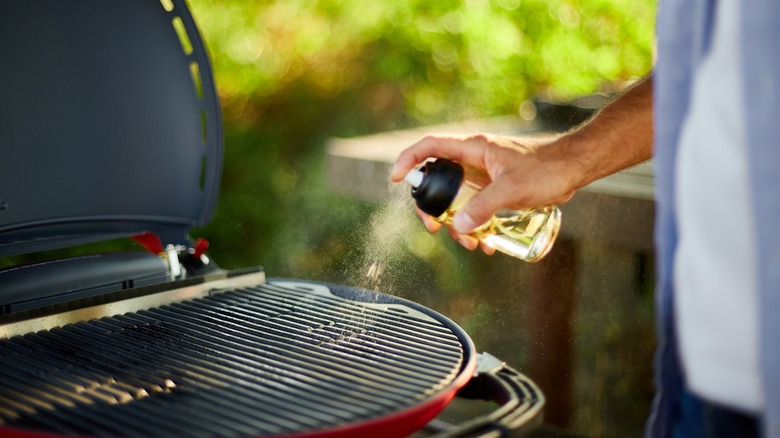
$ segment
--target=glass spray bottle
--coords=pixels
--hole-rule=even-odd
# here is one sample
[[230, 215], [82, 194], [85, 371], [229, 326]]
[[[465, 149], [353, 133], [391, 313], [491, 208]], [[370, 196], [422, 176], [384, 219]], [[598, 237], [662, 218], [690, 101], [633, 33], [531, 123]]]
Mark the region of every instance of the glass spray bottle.
[[[555, 205], [522, 210], [501, 209], [484, 224], [473, 231], [471, 235], [480, 241], [500, 251], [528, 262], [536, 262], [546, 255], [551, 249], [559, 231], [561, 219], [561, 212]], [[463, 167], [457, 163], [444, 159], [437, 159], [409, 172], [404, 179], [412, 186], [412, 195], [421, 210], [434, 217], [436, 221], [446, 225], [451, 225], [454, 214], [473, 196], [482, 188], [477, 185], [465, 180]]]

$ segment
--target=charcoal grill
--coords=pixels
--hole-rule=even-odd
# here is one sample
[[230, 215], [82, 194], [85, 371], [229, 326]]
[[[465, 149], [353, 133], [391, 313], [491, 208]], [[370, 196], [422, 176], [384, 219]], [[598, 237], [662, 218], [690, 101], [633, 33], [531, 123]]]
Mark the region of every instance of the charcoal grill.
[[488, 436], [527, 431], [541, 421], [542, 395], [529, 379], [487, 354], [477, 355], [469, 336], [451, 320], [419, 304], [385, 294], [338, 285], [287, 279], [267, 279], [261, 267], [224, 272], [205, 255], [206, 242], [192, 243], [186, 234], [209, 220], [215, 204], [221, 168], [221, 118], [206, 51], [187, 7], [182, 1], [14, 1], [0, 2], [0, 56], [7, 62], [0, 74], [6, 100], [0, 107], [0, 256], [19, 255], [119, 237], [134, 237], [148, 252], [96, 254], [14, 266], [0, 270], [0, 435], [15, 437], [243, 437], [254, 436], [321, 437], [407, 436], [430, 423], [455, 396], [496, 401], [496, 411], [439, 432], [443, 436]]

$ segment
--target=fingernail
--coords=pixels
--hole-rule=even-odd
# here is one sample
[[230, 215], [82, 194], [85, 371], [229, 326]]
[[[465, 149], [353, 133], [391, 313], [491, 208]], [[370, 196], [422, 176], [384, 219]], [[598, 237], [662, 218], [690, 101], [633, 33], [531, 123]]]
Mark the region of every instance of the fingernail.
[[392, 181], [395, 181], [396, 179], [395, 175], [396, 175], [398, 167], [398, 166], [397, 162], [393, 167], [390, 173], [390, 177]]
[[463, 234], [467, 234], [474, 230], [477, 225], [472, 218], [467, 212], [463, 211], [458, 211], [455, 215], [453, 219], [453, 227], [456, 232]]

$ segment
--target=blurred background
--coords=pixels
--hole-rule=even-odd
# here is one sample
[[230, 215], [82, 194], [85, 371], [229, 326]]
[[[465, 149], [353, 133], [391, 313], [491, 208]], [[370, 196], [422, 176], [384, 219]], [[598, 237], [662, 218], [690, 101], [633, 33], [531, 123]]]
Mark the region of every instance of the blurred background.
[[[223, 107], [225, 130], [225, 164], [219, 203], [212, 223], [192, 235], [205, 237], [211, 242], [210, 255], [227, 269], [262, 264], [269, 276], [305, 278], [361, 286], [413, 299], [448, 315], [469, 332], [480, 351], [488, 351], [522, 371], [529, 360], [531, 322], [528, 305], [528, 266], [521, 261], [466, 251], [443, 235], [430, 236], [416, 220], [409, 203], [368, 201], [335, 191], [326, 183], [326, 144], [331, 137], [348, 137], [456, 121], [505, 116], [533, 119], [540, 102], [567, 102], [596, 93], [613, 94], [652, 69], [656, 1], [645, 0], [190, 0], [190, 5], [208, 46]], [[549, 416], [555, 428], [583, 436], [640, 436], [652, 394], [651, 358], [653, 349], [651, 256], [635, 266], [642, 286], [636, 291], [624, 291], [615, 286], [615, 264], [622, 262], [610, 246], [591, 243], [576, 256], [592, 261], [581, 272], [574, 302], [571, 376], [561, 377], [572, 382], [569, 411], [564, 416]], [[549, 398], [557, 397], [556, 388], [543, 388]], [[387, 173], [375, 177], [387, 181]]]
[[[364, 287], [409, 298], [444, 313], [470, 332], [479, 351], [487, 351], [522, 371], [529, 360], [531, 323], [528, 305], [528, 265], [514, 259], [468, 252], [443, 235], [429, 235], [415, 218], [404, 194], [384, 202], [361, 199], [334, 190], [327, 184], [327, 140], [443, 123], [503, 116], [533, 119], [541, 103], [569, 102], [596, 93], [610, 95], [651, 71], [653, 63], [655, 0], [189, 0], [190, 6], [208, 46], [223, 108], [225, 131], [225, 162], [219, 203], [211, 224], [192, 233], [211, 241], [210, 254], [224, 268], [262, 265], [269, 276], [305, 278]], [[572, 324], [572, 375], [563, 377], [573, 383], [569, 412], [562, 416], [549, 416], [554, 428], [583, 436], [640, 436], [652, 395], [651, 355], [653, 350], [652, 281], [642, 281], [638, 291], [623, 291], [614, 286], [614, 263], [622, 263], [609, 246], [591, 243], [576, 256], [593, 261], [580, 272]], [[652, 278], [652, 260], [645, 256], [635, 275]], [[556, 398], [556, 388], [543, 388], [549, 398]], [[377, 173], [376, 178], [387, 182], [388, 174]]]
[[[533, 355], [544, 354], [546, 345], [532, 334], [547, 322], [529, 304], [530, 265], [506, 256], [465, 251], [445, 235], [429, 235], [414, 215], [407, 187], [389, 188], [388, 199], [363, 199], [335, 189], [328, 183], [327, 144], [334, 138], [360, 138], [364, 135], [452, 122], [508, 117], [531, 123], [547, 105], [572, 102], [596, 95], [613, 95], [652, 69], [656, 1], [646, 0], [188, 0], [207, 45], [223, 109], [225, 146], [224, 167], [219, 202], [212, 222], [191, 234], [210, 241], [209, 255], [224, 269], [261, 265], [270, 277], [291, 277], [359, 286], [411, 299], [449, 316], [471, 335], [479, 351], [486, 351], [525, 372]], [[547, 416], [547, 429], [578, 436], [640, 436], [652, 396], [651, 358], [654, 347], [652, 309], [653, 253], [639, 252], [626, 259], [624, 251], [594, 239], [577, 247], [578, 270], [574, 296], [561, 297], [568, 311], [562, 332], [570, 349], [561, 388], [553, 384], [542, 388], [551, 404], [563, 407]], [[572, 118], [552, 123], [558, 131], [569, 128]], [[376, 171], [375, 178], [385, 184], [390, 174]], [[600, 227], [594, 220], [580, 227]]]
[[[330, 193], [323, 180], [325, 144], [329, 137], [345, 137], [445, 122], [506, 115], [533, 117], [535, 100], [564, 102], [594, 93], [611, 93], [651, 71], [653, 52], [655, 0], [282, 0], [278, 1], [234, 0], [190, 0], [190, 6], [208, 45], [223, 108], [225, 131], [225, 165], [218, 211], [211, 225], [201, 231], [215, 241], [211, 251], [227, 267], [257, 263], [280, 275], [327, 275], [341, 270], [346, 258], [360, 247], [354, 244], [374, 207]], [[427, 266], [427, 256], [417, 254]]]

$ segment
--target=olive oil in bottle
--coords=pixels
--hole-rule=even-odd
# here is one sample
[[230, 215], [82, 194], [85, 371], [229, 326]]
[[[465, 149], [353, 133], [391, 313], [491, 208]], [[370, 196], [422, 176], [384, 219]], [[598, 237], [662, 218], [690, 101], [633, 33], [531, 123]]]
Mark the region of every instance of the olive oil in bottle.
[[[495, 249], [528, 262], [538, 261], [550, 251], [557, 236], [561, 220], [561, 211], [555, 206], [546, 206], [524, 210], [501, 209], [484, 224], [473, 231], [471, 235]], [[412, 170], [405, 178], [412, 186], [412, 194], [421, 210], [434, 217], [437, 221], [446, 225], [452, 225], [452, 217], [465, 203], [479, 191], [480, 187], [464, 179], [463, 167], [453, 161], [442, 159], [427, 163], [418, 170]]]

